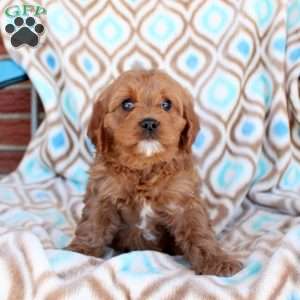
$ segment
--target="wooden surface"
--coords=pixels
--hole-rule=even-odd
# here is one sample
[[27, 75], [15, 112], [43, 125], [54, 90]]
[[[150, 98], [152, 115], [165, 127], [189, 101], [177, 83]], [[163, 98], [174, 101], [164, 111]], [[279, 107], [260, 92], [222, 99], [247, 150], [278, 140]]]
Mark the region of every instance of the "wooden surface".
[[[0, 90], [0, 177], [14, 170], [17, 166], [22, 158], [27, 145], [30, 139], [31, 132], [30, 121], [30, 113], [31, 85], [29, 81]], [[0, 59], [5, 58], [8, 56], [2, 42], [1, 35], [0, 37]]]
[[5, 50], [1, 36], [0, 37], [0, 55], [6, 54], [6, 50]]
[[20, 85], [17, 89], [15, 86], [11, 87], [13, 88], [0, 90], [0, 113], [27, 113], [29, 117], [30, 109], [30, 103], [31, 91], [30, 87], [20, 87]]
[[15, 169], [18, 165], [23, 156], [24, 152], [25, 151], [1, 151], [0, 154], [0, 169], [2, 173], [1, 174], [3, 175], [8, 173]]
[[1, 120], [0, 118], [0, 133], [1, 131], [0, 140], [0, 144], [4, 145], [23, 146], [28, 144], [30, 140], [30, 120], [26, 119], [25, 120], [19, 119]]

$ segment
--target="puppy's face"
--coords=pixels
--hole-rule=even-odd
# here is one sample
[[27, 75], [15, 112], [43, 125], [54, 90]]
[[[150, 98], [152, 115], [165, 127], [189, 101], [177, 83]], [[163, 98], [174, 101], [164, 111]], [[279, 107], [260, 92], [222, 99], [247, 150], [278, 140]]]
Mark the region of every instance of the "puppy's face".
[[124, 73], [105, 90], [95, 104], [92, 117], [88, 131], [88, 135], [97, 146], [97, 150], [103, 153], [111, 152], [126, 160], [127, 163], [138, 160], [144, 163], [152, 163], [156, 161], [167, 161], [171, 159], [180, 151], [189, 151], [199, 128], [198, 119], [193, 110], [191, 97], [177, 82], [164, 73], [157, 71], [130, 71]]

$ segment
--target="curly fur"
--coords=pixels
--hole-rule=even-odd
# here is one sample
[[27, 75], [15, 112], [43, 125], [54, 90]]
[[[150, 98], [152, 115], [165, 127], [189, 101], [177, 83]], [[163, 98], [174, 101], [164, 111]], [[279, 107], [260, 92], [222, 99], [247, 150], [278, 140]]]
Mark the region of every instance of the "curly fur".
[[[101, 256], [106, 245], [120, 251], [143, 250], [152, 250], [163, 251], [170, 254], [183, 254], [190, 262], [194, 270], [199, 274], [230, 275], [238, 271], [242, 264], [223, 251], [216, 240], [208, 218], [205, 202], [199, 197], [199, 180], [191, 152], [191, 147], [199, 128], [198, 118], [193, 109], [191, 95], [174, 80], [161, 71], [130, 71], [123, 74], [109, 86], [105, 90], [95, 104], [89, 127], [88, 134], [97, 147], [96, 157], [91, 169], [89, 182], [84, 202], [85, 206], [73, 240], [68, 249], [95, 256]], [[146, 140], [138, 122], [147, 117], [154, 118], [161, 122], [154, 140], [157, 147], [152, 148], [145, 142], [145, 149], [141, 149], [140, 143]], [[122, 100], [132, 98], [136, 107], [130, 112], [125, 112], [121, 106]], [[171, 99], [173, 106], [169, 112], [163, 111], [159, 104], [166, 98]]]

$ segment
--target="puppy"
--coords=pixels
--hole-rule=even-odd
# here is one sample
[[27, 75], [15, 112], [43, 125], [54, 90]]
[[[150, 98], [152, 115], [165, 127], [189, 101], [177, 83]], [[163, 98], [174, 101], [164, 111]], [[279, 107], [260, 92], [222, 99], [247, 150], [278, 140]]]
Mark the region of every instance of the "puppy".
[[183, 254], [190, 262], [197, 274], [230, 275], [241, 269], [241, 263], [223, 251], [217, 243], [209, 221], [204, 201], [199, 196], [199, 180], [191, 152], [191, 147], [199, 128], [198, 118], [194, 111], [190, 94], [174, 80], [164, 73], [156, 70], [149, 71], [139, 70], [124, 73], [106, 88], [94, 106], [93, 112], [88, 131], [88, 135], [96, 146], [96, 156], [90, 172], [90, 177], [84, 202], [85, 206], [73, 240], [67, 249], [98, 257], [102, 255], [105, 247], [110, 246], [119, 251], [142, 250], [155, 250], [173, 254]]

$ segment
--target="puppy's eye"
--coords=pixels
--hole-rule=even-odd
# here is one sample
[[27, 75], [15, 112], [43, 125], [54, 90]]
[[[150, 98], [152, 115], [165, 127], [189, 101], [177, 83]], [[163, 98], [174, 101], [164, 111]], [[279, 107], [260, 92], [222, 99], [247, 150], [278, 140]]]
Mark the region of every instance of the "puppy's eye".
[[165, 99], [165, 100], [161, 102], [161, 108], [166, 111], [170, 111], [171, 107], [172, 109], [172, 104], [171, 100], [167, 99]]
[[123, 110], [127, 111], [131, 111], [134, 107], [134, 101], [133, 103], [132, 99], [128, 98], [129, 99], [125, 99], [122, 103], [122, 106]]

